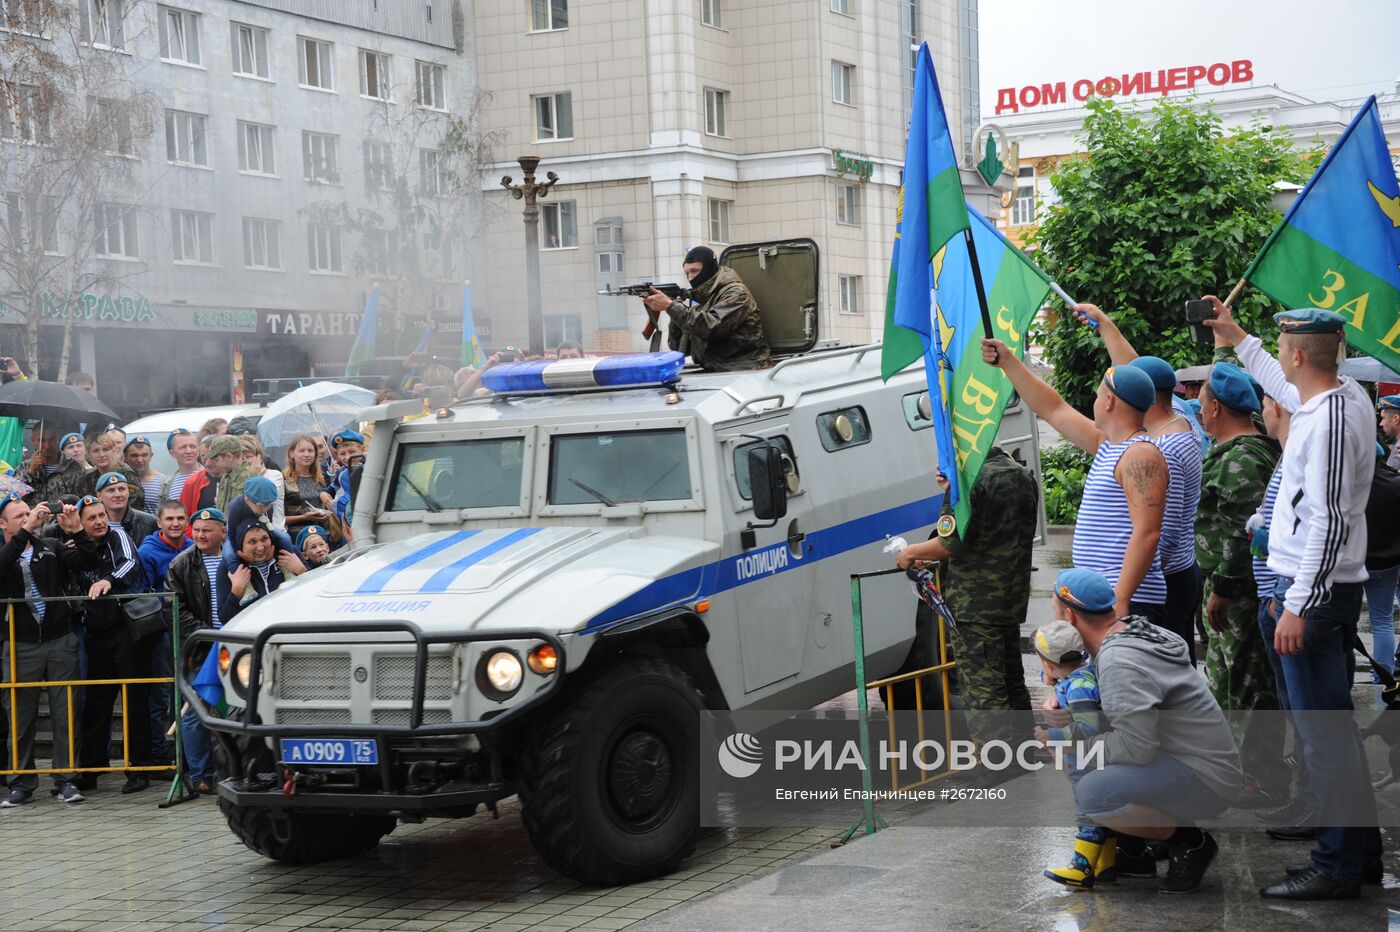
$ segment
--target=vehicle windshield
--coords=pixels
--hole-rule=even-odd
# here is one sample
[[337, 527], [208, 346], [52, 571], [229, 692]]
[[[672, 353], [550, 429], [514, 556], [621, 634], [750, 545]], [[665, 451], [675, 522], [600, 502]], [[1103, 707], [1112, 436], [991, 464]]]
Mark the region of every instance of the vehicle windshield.
[[520, 506], [523, 470], [524, 440], [519, 437], [463, 441], [403, 444], [400, 448], [387, 509], [392, 511], [461, 509]]
[[688, 500], [692, 497], [687, 438], [683, 428], [665, 430], [555, 436], [552, 440], [548, 500], [551, 505]]

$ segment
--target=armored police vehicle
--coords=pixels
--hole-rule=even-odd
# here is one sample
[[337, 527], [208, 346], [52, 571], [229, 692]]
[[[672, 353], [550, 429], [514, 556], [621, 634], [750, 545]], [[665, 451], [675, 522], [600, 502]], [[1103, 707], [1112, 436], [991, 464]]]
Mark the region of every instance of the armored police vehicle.
[[[466, 816], [518, 793], [526, 828], [547, 863], [587, 883], [624, 884], [673, 870], [691, 850], [698, 831], [698, 715], [701, 709], [807, 709], [853, 688], [849, 573], [889, 568], [885, 535], [922, 539], [937, 521], [940, 503], [923, 370], [915, 366], [882, 383], [879, 344], [816, 349], [817, 249], [810, 240], [730, 248], [724, 257], [756, 294], [769, 340], [782, 358], [770, 369], [740, 373], [683, 372], [679, 353], [508, 366], [491, 370], [496, 394], [405, 422], [402, 402], [369, 410], [374, 432], [355, 503], [353, 551], [248, 607], [219, 632], [201, 632], [192, 648], [214, 640], [229, 713], [199, 712], [216, 737], [219, 805], [238, 837], [268, 857], [298, 864], [347, 855], [374, 845], [400, 821]], [[872, 677], [931, 662], [931, 638], [917, 630], [908, 582], [895, 575], [872, 580], [865, 590], [865, 644]], [[1039, 464], [1033, 416], [1013, 401], [1000, 441], [1026, 463]]]

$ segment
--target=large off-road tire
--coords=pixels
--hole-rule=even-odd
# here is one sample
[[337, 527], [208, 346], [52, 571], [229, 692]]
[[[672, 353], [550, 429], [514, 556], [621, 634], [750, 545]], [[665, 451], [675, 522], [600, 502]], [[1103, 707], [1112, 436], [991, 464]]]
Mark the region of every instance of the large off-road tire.
[[520, 793], [524, 823], [538, 852], [552, 868], [586, 884], [623, 885], [672, 872], [694, 848], [699, 824], [698, 727], [703, 698], [682, 670], [650, 657], [625, 657], [584, 684], [570, 689], [536, 719], [521, 753]]
[[[290, 864], [308, 864], [353, 856], [376, 846], [396, 825], [396, 820], [390, 817], [300, 813], [257, 807], [238, 807], [219, 797], [218, 805], [230, 828], [246, 846], [268, 858]], [[217, 779], [222, 780], [230, 776], [216, 742], [215, 759]]]

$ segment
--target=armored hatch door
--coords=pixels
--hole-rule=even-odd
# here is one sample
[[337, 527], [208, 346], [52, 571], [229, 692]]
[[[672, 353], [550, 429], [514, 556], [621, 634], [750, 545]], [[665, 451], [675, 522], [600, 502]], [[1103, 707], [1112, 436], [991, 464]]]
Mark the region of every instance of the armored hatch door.
[[765, 336], [774, 356], [787, 356], [805, 353], [814, 347], [818, 339], [819, 254], [815, 240], [805, 238], [752, 244], [731, 245], [724, 250], [718, 261], [737, 272], [753, 294], [758, 305]]

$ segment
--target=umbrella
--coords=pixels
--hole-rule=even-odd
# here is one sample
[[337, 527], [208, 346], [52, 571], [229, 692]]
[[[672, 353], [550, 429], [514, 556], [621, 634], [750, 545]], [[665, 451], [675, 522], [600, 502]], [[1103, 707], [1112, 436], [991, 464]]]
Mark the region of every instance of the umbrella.
[[1400, 382], [1400, 374], [1374, 358], [1366, 356], [1344, 359], [1339, 368], [1339, 373], [1350, 377], [1358, 381], [1373, 382]]
[[0, 416], [56, 422], [76, 422], [119, 421], [118, 416], [92, 394], [61, 383], [37, 380], [17, 380], [0, 386]]
[[0, 475], [0, 496], [13, 493], [22, 497], [33, 492], [33, 488], [29, 485], [21, 481], [12, 475]]
[[268, 407], [258, 423], [257, 431], [265, 446], [270, 448], [283, 447], [297, 434], [308, 433], [328, 436], [343, 428], [357, 425], [360, 411], [373, 404], [375, 392], [369, 389], [337, 382], [323, 381], [304, 386], [290, 393]]

